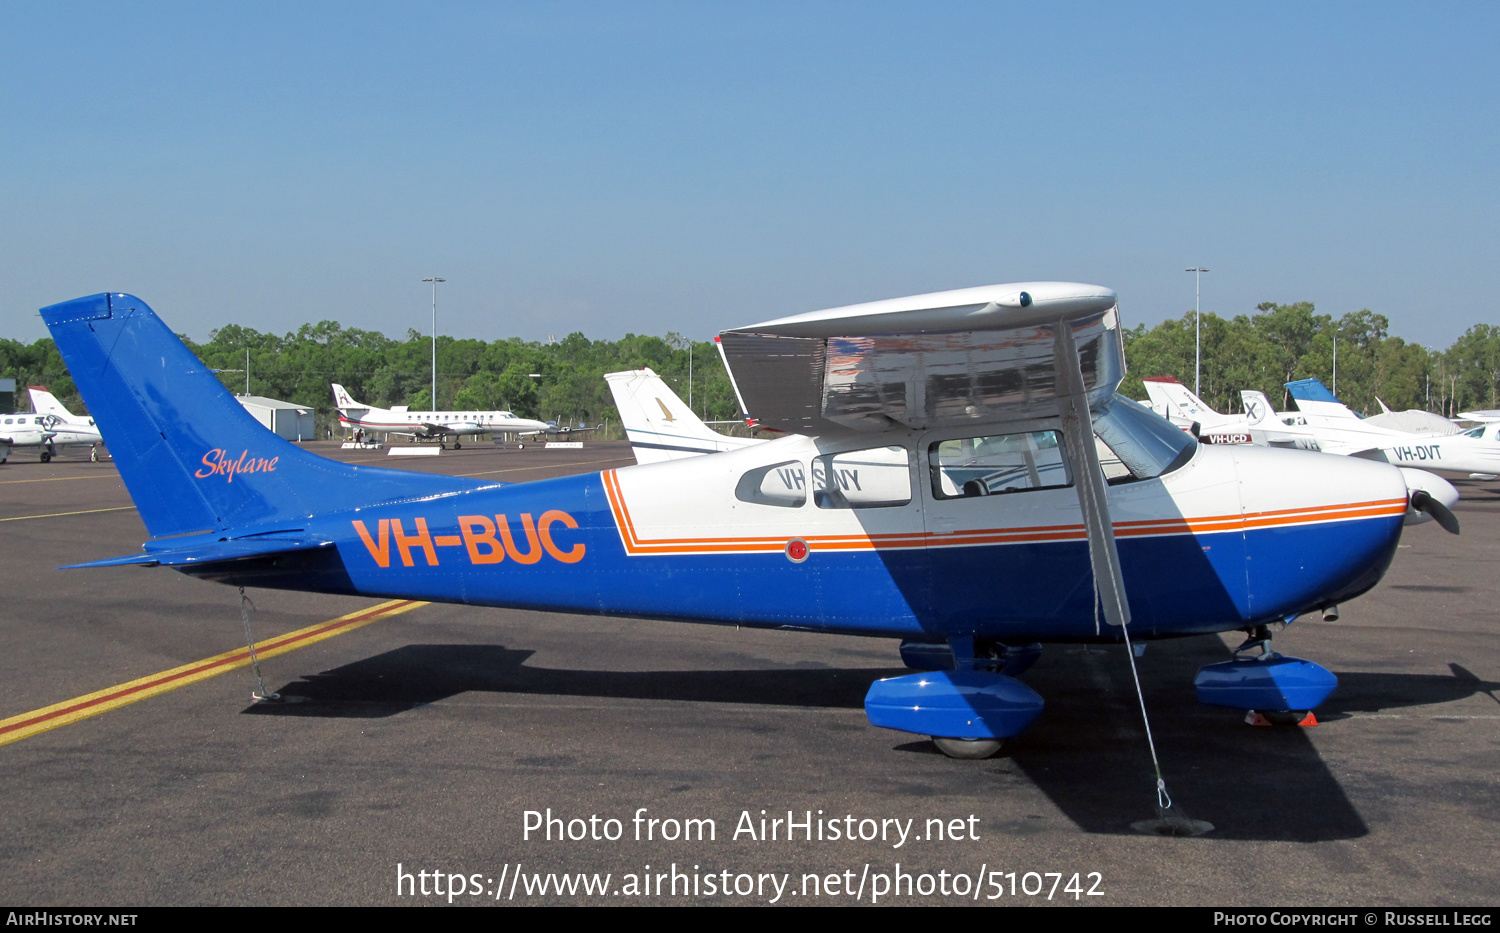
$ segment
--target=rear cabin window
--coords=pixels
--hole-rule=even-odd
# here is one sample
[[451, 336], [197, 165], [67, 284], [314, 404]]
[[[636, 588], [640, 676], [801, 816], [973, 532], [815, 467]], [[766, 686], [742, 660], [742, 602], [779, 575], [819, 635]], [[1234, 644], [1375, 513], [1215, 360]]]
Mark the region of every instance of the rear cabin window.
[[806, 500], [806, 482], [803, 464], [797, 461], [790, 461], [769, 466], [749, 471], [740, 478], [736, 488], [736, 497], [741, 501], [764, 505], [793, 508], [802, 506]]
[[813, 459], [812, 478], [815, 504], [820, 508], [879, 508], [905, 505], [911, 501], [910, 463], [908, 452], [904, 447], [898, 445], [824, 455]]
[[934, 498], [939, 499], [967, 498], [1071, 486], [1072, 476], [1063, 450], [1062, 439], [1057, 431], [1034, 432], [947, 440], [929, 445], [929, 460]]

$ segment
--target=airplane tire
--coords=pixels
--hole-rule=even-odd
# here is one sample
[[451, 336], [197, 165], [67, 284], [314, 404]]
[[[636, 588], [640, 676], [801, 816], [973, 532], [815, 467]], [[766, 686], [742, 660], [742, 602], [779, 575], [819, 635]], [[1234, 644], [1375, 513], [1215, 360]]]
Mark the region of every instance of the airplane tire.
[[455, 442], [454, 449], [456, 450], [460, 450], [461, 448], [461, 443], [457, 442]]
[[989, 758], [998, 753], [1003, 745], [1004, 739], [966, 739], [931, 736], [935, 746], [945, 755], [951, 758], [963, 760], [977, 760]]
[[53, 455], [48, 451], [43, 450], [41, 453], [40, 458], [41, 462], [45, 463], [50, 461]]

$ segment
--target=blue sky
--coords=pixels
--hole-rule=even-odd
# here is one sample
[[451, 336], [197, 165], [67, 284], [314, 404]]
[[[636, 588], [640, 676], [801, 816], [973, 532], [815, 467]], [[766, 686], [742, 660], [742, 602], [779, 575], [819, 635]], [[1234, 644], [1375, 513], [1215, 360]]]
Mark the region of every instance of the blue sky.
[[100, 290], [132, 291], [195, 340], [228, 322], [279, 332], [322, 318], [395, 335], [431, 327], [427, 275], [446, 277], [439, 299], [442, 333], [484, 338], [679, 332], [701, 339], [727, 327], [839, 304], [996, 282], [1055, 278], [1105, 284], [1119, 291], [1127, 324], [1154, 323], [1192, 309], [1192, 265], [1204, 265], [1203, 308], [1223, 314], [1250, 313], [1257, 302], [1310, 300], [1334, 315], [1367, 307], [1391, 318], [1393, 334], [1443, 348], [1474, 322], [1496, 322], [1490, 305], [1497, 258], [1497, 6], [1479, 4], [447, 3], [55, 3], [0, 6], [0, 335], [30, 341], [44, 335], [36, 307]]

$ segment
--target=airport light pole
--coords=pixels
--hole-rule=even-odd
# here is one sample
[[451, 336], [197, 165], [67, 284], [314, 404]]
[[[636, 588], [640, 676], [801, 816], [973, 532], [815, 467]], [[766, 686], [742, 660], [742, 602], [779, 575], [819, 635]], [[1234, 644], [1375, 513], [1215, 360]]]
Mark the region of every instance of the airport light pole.
[[1195, 375], [1194, 394], [1201, 398], [1200, 382], [1201, 376], [1201, 315], [1200, 308], [1201, 274], [1211, 270], [1201, 267], [1192, 267], [1184, 271], [1195, 273]]
[[437, 372], [436, 353], [437, 323], [437, 284], [447, 281], [443, 278], [434, 276], [421, 280], [425, 283], [431, 283], [433, 292], [432, 305], [433, 328], [432, 349], [432, 371], [431, 410], [436, 412], [436, 378]]

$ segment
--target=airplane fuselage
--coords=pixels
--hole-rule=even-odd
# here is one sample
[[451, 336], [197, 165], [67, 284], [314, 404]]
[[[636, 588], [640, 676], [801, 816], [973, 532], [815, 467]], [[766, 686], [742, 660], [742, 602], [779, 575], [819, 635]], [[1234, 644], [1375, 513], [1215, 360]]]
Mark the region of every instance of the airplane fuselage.
[[1361, 420], [1289, 413], [1286, 417], [1296, 423], [1297, 428], [1313, 432], [1323, 450], [1332, 453], [1349, 454], [1376, 449], [1381, 451], [1387, 461], [1397, 466], [1421, 469], [1490, 474], [1500, 473], [1500, 442], [1489, 436], [1474, 436], [1470, 433], [1435, 436], [1415, 435], [1376, 425], [1366, 425]]
[[102, 442], [102, 438], [97, 429], [91, 426], [64, 422], [56, 416], [20, 413], [0, 417], [0, 439], [17, 448], [26, 447], [39, 448], [48, 451], [71, 447], [88, 447]]
[[[1068, 485], [974, 498], [944, 496], [927, 459], [935, 438], [915, 434], [873, 452], [815, 438], [789, 437], [733, 452], [511, 486], [491, 486], [317, 516], [303, 531], [336, 544], [312, 556], [214, 568], [203, 575], [226, 582], [503, 606], [935, 639], [961, 633], [1010, 641], [1114, 640], [1119, 634], [1096, 618], [1085, 530], [1076, 494]], [[1382, 464], [1289, 451], [1203, 447], [1184, 465], [1160, 477], [1110, 487], [1109, 496], [1137, 638], [1242, 629], [1350, 598], [1374, 585], [1394, 554], [1408, 502], [1400, 472]], [[846, 490], [847, 498], [806, 494], [826, 485]], [[201, 482], [226, 482], [212, 471]]]
[[348, 427], [383, 433], [410, 434], [427, 437], [458, 436], [489, 433], [523, 433], [546, 432], [549, 427], [545, 422], [517, 417], [508, 412], [459, 411], [429, 412], [417, 412], [376, 409], [354, 410], [353, 414], [340, 410], [339, 421]]

